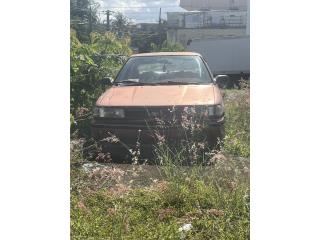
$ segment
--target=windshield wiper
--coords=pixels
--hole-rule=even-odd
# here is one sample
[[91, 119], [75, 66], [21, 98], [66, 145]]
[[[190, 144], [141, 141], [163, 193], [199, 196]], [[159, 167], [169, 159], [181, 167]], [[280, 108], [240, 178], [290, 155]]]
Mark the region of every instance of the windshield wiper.
[[156, 82], [147, 83], [145, 82], [139, 82], [132, 80], [122, 80], [124, 81], [115, 82], [114, 84], [118, 86], [119, 85], [135, 85], [139, 86], [150, 85], [193, 85], [191, 84], [197, 85], [201, 84], [205, 84], [207, 83], [195, 82], [188, 82], [174, 81]]
[[202, 84], [198, 82], [188, 82], [172, 81], [168, 81], [164, 82], [158, 82], [154, 84], [161, 85], [187, 85], [198, 84]]
[[132, 85], [146, 85], [146, 83], [139, 82], [132, 80], [122, 80], [124, 81], [115, 82], [114, 81], [115, 85], [121, 85], [119, 84], [127, 85], [125, 84]]

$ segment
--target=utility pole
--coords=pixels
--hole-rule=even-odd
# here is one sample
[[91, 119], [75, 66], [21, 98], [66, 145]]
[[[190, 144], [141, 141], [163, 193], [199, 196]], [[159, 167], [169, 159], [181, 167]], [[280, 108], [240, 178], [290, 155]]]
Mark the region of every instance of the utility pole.
[[159, 32], [158, 30], [159, 34], [158, 32], [159, 36], [159, 41], [158, 39], [159, 43], [159, 47], [161, 44], [161, 9], [160, 7], [159, 14], [159, 27], [158, 25]]
[[203, 19], [202, 27], [204, 28], [206, 25], [206, 12], [203, 11], [202, 15]]
[[107, 17], [107, 31], [111, 30], [110, 29], [110, 10], [108, 10], [106, 11]]
[[92, 31], [92, 9], [90, 5], [89, 19], [89, 35]]
[[105, 10], [107, 11], [103, 11], [101, 12], [105, 13], [107, 18], [106, 17], [107, 27], [107, 31], [111, 30], [110, 29], [110, 17], [113, 11], [109, 10]]

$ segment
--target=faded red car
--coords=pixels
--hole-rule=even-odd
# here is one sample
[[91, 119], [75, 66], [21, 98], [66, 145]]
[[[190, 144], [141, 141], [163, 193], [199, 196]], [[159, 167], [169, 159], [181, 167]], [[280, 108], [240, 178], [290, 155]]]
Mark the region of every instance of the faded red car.
[[[127, 153], [128, 148], [134, 148], [138, 139], [141, 144], [142, 150], [147, 152], [152, 150], [152, 146], [156, 141], [152, 130], [156, 128], [158, 123], [156, 119], [161, 118], [168, 120], [172, 120], [173, 116], [181, 116], [181, 112], [187, 108], [205, 109], [208, 114], [208, 127], [205, 133], [207, 141], [212, 144], [216, 143], [218, 138], [222, 138], [224, 133], [224, 109], [222, 97], [218, 85], [218, 81], [222, 81], [228, 76], [218, 76], [214, 78], [207, 64], [200, 54], [191, 52], [161, 52], [157, 53], [149, 53], [132, 55], [119, 72], [114, 81], [110, 79], [106, 79], [106, 84], [112, 85], [100, 97], [97, 101], [95, 106], [91, 125], [93, 137], [98, 140], [104, 139], [113, 135], [120, 139], [121, 143], [115, 140], [103, 141], [103, 151], [110, 152], [115, 155]], [[167, 126], [165, 129], [165, 135], [170, 139], [174, 139], [181, 134], [181, 129], [177, 126]]]

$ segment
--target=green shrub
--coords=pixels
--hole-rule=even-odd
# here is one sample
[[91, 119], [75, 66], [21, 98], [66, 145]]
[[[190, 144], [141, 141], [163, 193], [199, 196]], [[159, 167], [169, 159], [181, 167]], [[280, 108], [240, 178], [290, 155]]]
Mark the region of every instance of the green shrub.
[[[82, 121], [84, 121], [94, 104], [97, 99], [105, 89], [99, 82], [103, 77], [115, 77], [115, 76], [129, 55], [131, 55], [130, 43], [130, 39], [126, 38], [117, 38], [113, 33], [99, 34], [94, 32], [90, 34], [90, 43], [86, 44], [79, 41], [74, 30], [71, 30], [71, 47], [70, 51], [71, 63], [71, 81], [70, 85], [71, 89], [70, 104], [70, 110], [73, 117], [74, 115], [73, 123], [75, 123], [76, 128], [81, 129], [87, 127], [87, 124], [78, 125]], [[87, 115], [80, 115], [84, 111]]]
[[166, 40], [160, 45], [156, 45], [155, 43], [151, 43], [151, 46], [152, 52], [178, 52], [185, 51], [185, 49], [183, 45], [179, 43], [170, 43]]

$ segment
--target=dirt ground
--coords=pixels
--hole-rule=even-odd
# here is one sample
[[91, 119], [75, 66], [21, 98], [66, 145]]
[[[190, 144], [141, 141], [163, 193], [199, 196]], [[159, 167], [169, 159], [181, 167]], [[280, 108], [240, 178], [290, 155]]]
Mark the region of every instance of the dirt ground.
[[[102, 187], [112, 187], [118, 185], [123, 185], [131, 187], [131, 188], [146, 187], [150, 186], [158, 182], [165, 181], [166, 179], [164, 171], [160, 166], [154, 165], [140, 165], [124, 164], [106, 163], [90, 162], [88, 163], [79, 164], [71, 166], [71, 169], [82, 169], [91, 179], [102, 184], [108, 184]], [[193, 166], [182, 166], [181, 169], [187, 177], [189, 172], [193, 171]], [[201, 169], [202, 174], [205, 175], [209, 173], [213, 170], [213, 166], [206, 166]], [[248, 162], [250, 161], [246, 158], [237, 157], [238, 162]]]

